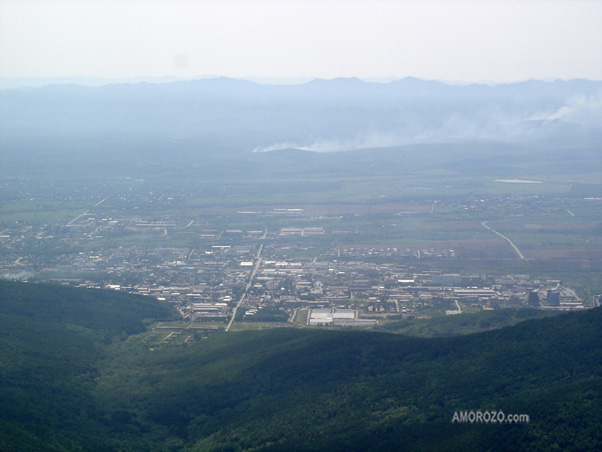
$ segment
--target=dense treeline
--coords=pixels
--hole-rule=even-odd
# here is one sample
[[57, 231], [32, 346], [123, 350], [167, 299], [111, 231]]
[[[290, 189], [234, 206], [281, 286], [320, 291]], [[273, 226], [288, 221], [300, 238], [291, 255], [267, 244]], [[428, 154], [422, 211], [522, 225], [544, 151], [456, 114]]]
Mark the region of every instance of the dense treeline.
[[171, 308], [148, 298], [130, 296], [120, 293], [77, 289], [55, 285], [39, 284], [28, 284], [0, 280], [0, 450], [22, 451], [75, 450], [82, 447], [86, 450], [102, 450], [97, 441], [81, 439], [101, 435], [104, 430], [93, 394], [94, 381], [100, 373], [99, 364], [108, 343], [145, 330], [144, 321], [174, 317]]
[[[202, 350], [190, 348], [175, 355], [171, 352], [141, 355], [119, 378], [119, 384], [128, 386], [127, 409], [139, 413], [143, 405], [148, 427], [160, 425], [195, 450], [397, 450], [441, 450], [442, 443], [455, 449], [546, 450], [555, 444], [562, 450], [588, 450], [590, 445], [602, 446], [600, 415], [596, 413], [600, 400], [602, 351], [599, 346], [601, 310], [532, 322], [481, 335], [429, 340], [360, 332], [300, 331], [281, 330], [239, 334], [214, 339]], [[500, 410], [508, 414], [529, 414], [531, 423], [523, 425], [451, 425], [454, 410], [478, 410]], [[109, 394], [116, 380], [108, 379], [102, 382]], [[149, 400], [145, 394], [157, 394]]]
[[[377, 332], [282, 329], [219, 334], [191, 345], [148, 348], [137, 335], [125, 340], [104, 341], [107, 330], [114, 339], [144, 327], [143, 318], [170, 317], [170, 310], [159, 304], [144, 305], [147, 299], [110, 298], [118, 294], [93, 292], [100, 311], [88, 312], [87, 317], [99, 316], [96, 331], [88, 319], [70, 318], [70, 324], [57, 322], [63, 312], [48, 323], [16, 305], [6, 294], [27, 299], [17, 286], [2, 286], [2, 309], [0, 450], [103, 450], [262, 451], [507, 450], [594, 450], [602, 447], [602, 309], [539, 319], [484, 333], [446, 338], [416, 338]], [[452, 424], [454, 412], [463, 410], [501, 410], [507, 414], [529, 414], [529, 424]], [[131, 315], [131, 326], [110, 327], [101, 320], [102, 312], [122, 309]], [[47, 286], [19, 286], [25, 291], [37, 291], [38, 303], [43, 303], [46, 288], [52, 294], [48, 301], [62, 299], [62, 288]], [[49, 319], [59, 312], [48, 307]], [[80, 291], [65, 291], [76, 299]], [[8, 315], [12, 325], [4, 328]]]
[[145, 330], [144, 319], [170, 318], [175, 313], [165, 305], [147, 297], [135, 296], [119, 292], [110, 292], [94, 290], [85, 290], [50, 284], [29, 284], [0, 280], [0, 314], [23, 316], [36, 321], [42, 320], [46, 323], [77, 326], [87, 328], [97, 333], [106, 333], [110, 335], [123, 332], [130, 334], [138, 333]]
[[413, 336], [426, 337], [449, 337], [461, 334], [468, 334], [482, 332], [516, 324], [526, 320], [546, 317], [557, 315], [557, 311], [546, 311], [530, 308], [523, 308], [517, 309], [509, 308], [492, 311], [483, 311], [466, 315], [439, 316], [427, 319], [406, 318], [389, 322], [377, 328], [378, 331], [389, 332]]

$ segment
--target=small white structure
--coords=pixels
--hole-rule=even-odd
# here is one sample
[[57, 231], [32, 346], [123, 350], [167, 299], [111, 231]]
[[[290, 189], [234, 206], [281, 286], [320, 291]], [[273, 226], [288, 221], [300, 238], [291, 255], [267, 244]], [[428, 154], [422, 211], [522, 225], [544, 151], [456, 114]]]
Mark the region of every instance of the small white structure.
[[367, 319], [363, 320], [358, 319], [357, 311], [352, 309], [332, 308], [327, 308], [323, 309], [312, 309], [310, 315], [308, 323], [311, 326], [370, 326], [376, 324], [376, 320]]

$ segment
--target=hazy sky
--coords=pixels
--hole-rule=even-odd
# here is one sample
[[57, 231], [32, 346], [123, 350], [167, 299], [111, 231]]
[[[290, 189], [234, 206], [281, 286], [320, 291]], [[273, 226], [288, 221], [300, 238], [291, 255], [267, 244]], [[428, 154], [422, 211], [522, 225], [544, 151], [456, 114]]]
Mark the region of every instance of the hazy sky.
[[220, 75], [234, 77], [356, 77], [365, 78], [416, 76], [429, 79], [502, 82], [538, 78], [586, 78], [602, 80], [602, 1], [573, 0], [523, 1], [499, 0], [440, 1], [266, 0], [138, 0], [0, 0], [0, 77], [41, 77], [96, 76], [107, 77]]

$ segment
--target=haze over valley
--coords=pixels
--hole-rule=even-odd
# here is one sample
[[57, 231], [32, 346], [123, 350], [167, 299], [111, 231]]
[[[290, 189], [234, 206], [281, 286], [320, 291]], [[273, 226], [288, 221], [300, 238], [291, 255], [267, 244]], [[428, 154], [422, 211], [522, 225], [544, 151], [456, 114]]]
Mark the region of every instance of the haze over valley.
[[[157, 312], [152, 322], [104, 333], [100, 326], [121, 309], [115, 303], [96, 314], [98, 326], [87, 326], [101, 339], [108, 361], [89, 363], [97, 372], [95, 391], [70, 383], [72, 397], [91, 397], [90, 416], [66, 417], [87, 428], [60, 427], [44, 413], [45, 428], [93, 451], [94, 430], [105, 432], [98, 451], [149, 441], [153, 449], [177, 442], [177, 450], [290, 449], [293, 436], [315, 431], [315, 418], [301, 423], [287, 410], [281, 414], [300, 428], [292, 437], [271, 425], [267, 438], [250, 420], [256, 413], [244, 403], [264, 403], [269, 391], [254, 389], [234, 401], [224, 395], [246, 379], [220, 386], [221, 401], [209, 402], [203, 385], [222, 374], [209, 372], [199, 385], [188, 380], [190, 372], [178, 367], [178, 378], [159, 379], [144, 391], [159, 387], [180, 402], [173, 406], [161, 398], [148, 398], [153, 407], [143, 409], [133, 388], [146, 385], [121, 360], [157, 352], [185, 366], [210, 349], [249, 372], [241, 351], [258, 340], [266, 351], [274, 341], [297, 341], [321, 348], [356, 329], [345, 341], [363, 341], [357, 334], [399, 334], [432, 337], [450, 337], [489, 330], [571, 311], [600, 310], [602, 257], [602, 170], [600, 157], [600, 83], [582, 80], [458, 86], [411, 78], [380, 84], [353, 79], [317, 80], [294, 86], [258, 85], [249, 81], [222, 78], [161, 84], [121, 84], [96, 87], [54, 85], [0, 91], [2, 213], [0, 273], [4, 279], [59, 283], [85, 291], [102, 289], [127, 296], [120, 301], [129, 312], [142, 301]], [[374, 395], [374, 401], [389, 397], [386, 410], [411, 410], [393, 421], [393, 433], [383, 436], [376, 449], [388, 450], [402, 432], [423, 432], [405, 446], [420, 451], [427, 431], [453, 419], [452, 405], [440, 394], [441, 410], [429, 411], [426, 398], [414, 403], [387, 390]], [[564, 438], [534, 406], [501, 396], [498, 405], [515, 410], [525, 432], [549, 431], [559, 444], [594, 444], [601, 439], [589, 428], [577, 429]], [[352, 410], [341, 408], [328, 428], [346, 450], [353, 450], [349, 437], [356, 416], [371, 416], [378, 432], [387, 426], [379, 411], [365, 406]], [[35, 449], [46, 443], [20, 418], [30, 412], [18, 395], [9, 398], [16, 408], [4, 420], [23, 435], [1, 434], [6, 444]], [[287, 391], [301, 389], [297, 374], [268, 362], [259, 364], [265, 378], [287, 387], [278, 404], [310, 410]], [[304, 365], [310, 384], [305, 391], [320, 391], [333, 404], [341, 401], [317, 382], [331, 373], [319, 362]], [[364, 382], [369, 372], [394, 385], [385, 371], [368, 358], [365, 370], [327, 377], [340, 385], [356, 374]], [[13, 303], [31, 291], [59, 289], [6, 285], [5, 314], [13, 316]], [[19, 316], [25, 330], [62, 338], [60, 317], [40, 328]], [[526, 450], [546, 442], [524, 439], [516, 429], [503, 446]], [[319, 433], [309, 433], [299, 450], [333, 448]], [[117, 400], [112, 372], [123, 377], [132, 399]], [[48, 366], [48, 381], [35, 397], [49, 397], [60, 366]], [[206, 408], [197, 412], [175, 388], [179, 382]], [[4, 368], [10, 390], [27, 367]], [[88, 299], [83, 291], [52, 295], [51, 300]], [[299, 337], [274, 333], [252, 336], [259, 330], [281, 330], [302, 330]], [[328, 358], [336, 362], [360, 352], [352, 346]], [[473, 444], [487, 445], [492, 439], [469, 430]], [[77, 305], [71, 324], [78, 325], [88, 305]], [[6, 344], [30, 344], [38, 339], [20, 335]], [[354, 450], [362, 450], [372, 434], [360, 434]], [[581, 392], [553, 403], [575, 403], [585, 397]], [[460, 430], [440, 436], [457, 443]], [[598, 386], [598, 380], [583, 381], [587, 392]], [[210, 423], [192, 433], [191, 427], [202, 419]], [[293, 345], [285, 353], [312, 354]], [[577, 346], [584, 353], [597, 353], [597, 347]], [[150, 364], [143, 360], [136, 364], [144, 373]], [[489, 392], [480, 406], [499, 396]], [[419, 420], [427, 411], [434, 424]], [[226, 423], [223, 428], [211, 427], [219, 418]], [[521, 387], [524, 397], [540, 397]], [[357, 401], [361, 385], [350, 390]], [[225, 413], [234, 409], [238, 423]], [[312, 330], [334, 330], [325, 336]]]
[[602, 449], [602, 310], [602, 72], [600, 2], [336, 1], [182, 1], [60, 2], [0, 2], [0, 451], [60, 451], [432, 451], [436, 450], [585, 451]]

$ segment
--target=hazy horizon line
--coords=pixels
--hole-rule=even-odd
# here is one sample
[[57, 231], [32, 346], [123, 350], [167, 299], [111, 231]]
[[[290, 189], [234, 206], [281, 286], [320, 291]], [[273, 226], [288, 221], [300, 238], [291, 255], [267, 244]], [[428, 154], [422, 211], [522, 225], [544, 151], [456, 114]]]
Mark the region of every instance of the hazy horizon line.
[[432, 81], [450, 85], [469, 85], [473, 84], [494, 86], [495, 85], [504, 85], [534, 81], [552, 82], [557, 81], [583, 80], [595, 82], [602, 82], [598, 80], [578, 77], [572, 78], [534, 78], [518, 79], [514, 81], [508, 81], [480, 80], [476, 81], [460, 80], [434, 79], [410, 75], [398, 77], [368, 77], [344, 76], [327, 78], [323, 77], [275, 77], [208, 75], [203, 75], [186, 77], [166, 75], [164, 76], [138, 76], [116, 77], [90, 76], [67, 76], [47, 77], [39, 76], [5, 77], [0, 76], [0, 90], [20, 88], [33, 88], [57, 84], [70, 84], [94, 87], [98, 87], [113, 84], [153, 83], [158, 84], [202, 80], [218, 79], [245, 80], [261, 85], [302, 85], [315, 80], [325, 80], [329, 81], [341, 79], [357, 79], [366, 83], [377, 83], [384, 84], [409, 78], [424, 81]]

